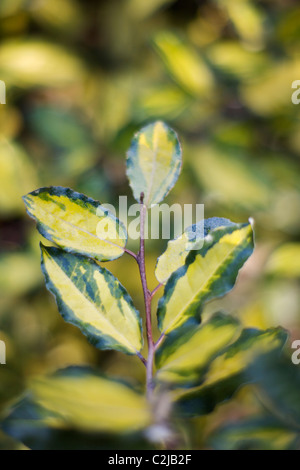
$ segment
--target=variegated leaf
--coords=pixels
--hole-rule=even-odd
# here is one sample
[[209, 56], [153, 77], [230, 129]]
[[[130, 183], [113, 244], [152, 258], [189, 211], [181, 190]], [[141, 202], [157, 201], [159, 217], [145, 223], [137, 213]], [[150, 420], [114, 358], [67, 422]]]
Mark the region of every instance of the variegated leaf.
[[210, 446], [215, 450], [271, 450], [275, 451], [282, 450], [298, 450], [299, 435], [296, 428], [269, 414], [260, 414], [253, 417], [251, 416], [221, 425], [221, 427], [214, 431], [209, 440]]
[[123, 383], [104, 377], [92, 370], [72, 367], [68, 369], [60, 371], [52, 376], [32, 379], [29, 385], [33, 400], [43, 411], [44, 423], [51, 427], [63, 428], [67, 427], [90, 432], [100, 431], [111, 432], [125, 432], [143, 429], [151, 422], [150, 412], [145, 397]]
[[158, 121], [143, 128], [135, 135], [133, 139], [127, 155], [127, 175], [135, 198], [139, 203], [141, 193], [144, 193], [144, 204], [149, 207], [162, 201], [166, 195], [172, 188], [176, 182], [181, 169], [181, 148], [176, 133], [163, 122]]
[[203, 374], [207, 369], [214, 358], [237, 337], [241, 329], [240, 324], [236, 319], [227, 315], [219, 313], [214, 315], [211, 319], [195, 328], [189, 328], [187, 332], [182, 334], [181, 329], [170, 334], [158, 349], [156, 355], [157, 377], [159, 381], [185, 386], [195, 384], [201, 380]]
[[188, 255], [192, 250], [196, 250], [201, 247], [204, 237], [208, 235], [213, 230], [222, 226], [235, 226], [236, 224], [225, 218], [214, 217], [200, 221], [189, 227], [177, 238], [168, 242], [166, 251], [158, 258], [155, 271], [156, 277], [160, 283], [165, 284], [173, 272], [183, 266]]
[[250, 370], [256, 360], [259, 361], [268, 354], [280, 353], [287, 340], [287, 332], [280, 328], [272, 328], [264, 331], [253, 329], [249, 329], [243, 330], [239, 338], [222, 353], [215, 358], [211, 363], [208, 371], [203, 378], [203, 383], [197, 387], [188, 392], [178, 392], [174, 398], [176, 399], [181, 412], [186, 416], [192, 416], [205, 414], [211, 412], [217, 404], [232, 397], [236, 390], [244, 384], [255, 381], [255, 378], [251, 375]]
[[164, 62], [168, 70], [176, 82], [183, 87], [190, 95], [203, 96], [211, 92], [214, 84], [213, 76], [204, 60], [197, 53], [193, 48], [183, 41], [182, 41], [180, 37], [169, 31], [160, 31], [154, 38], [154, 46]]
[[210, 300], [224, 295], [233, 287], [239, 270], [253, 251], [253, 232], [250, 224], [238, 224], [234, 226], [222, 227], [214, 230], [205, 238], [203, 247], [198, 251], [192, 251], [187, 258], [184, 266], [173, 273], [166, 284], [164, 294], [158, 304], [158, 317], [159, 329], [166, 334], [183, 324], [190, 318], [195, 316], [204, 303]]
[[[300, 379], [300, 372], [298, 359], [299, 355], [299, 348], [293, 354], [294, 342], [287, 345], [286, 354], [279, 358], [272, 354], [266, 355], [251, 366], [250, 375], [252, 379], [256, 384], [258, 389], [264, 396], [272, 408], [276, 410], [286, 423], [295, 428], [300, 429], [300, 403], [299, 399]], [[298, 344], [297, 339], [294, 343]]]
[[58, 187], [50, 187], [48, 188], [41, 188], [28, 194], [23, 197], [27, 210], [28, 214], [37, 221], [37, 227], [40, 233], [47, 239], [69, 252], [78, 253], [103, 261], [116, 259], [122, 255], [127, 241], [127, 233], [124, 226], [111, 212], [100, 205], [100, 203], [68, 188]]
[[79, 327], [93, 345], [101, 349], [115, 349], [130, 354], [135, 354], [142, 349], [141, 319], [126, 290], [108, 270], [98, 265], [95, 261], [82, 256], [68, 253], [60, 249], [41, 245], [42, 257], [42, 268], [45, 276], [47, 288], [54, 294], [60, 312], [65, 320]]

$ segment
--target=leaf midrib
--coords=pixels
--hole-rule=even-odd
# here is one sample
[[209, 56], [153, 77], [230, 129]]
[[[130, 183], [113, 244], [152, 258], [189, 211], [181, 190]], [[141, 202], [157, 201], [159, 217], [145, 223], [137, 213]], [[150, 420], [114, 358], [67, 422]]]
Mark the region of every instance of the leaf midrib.
[[[158, 144], [158, 136], [155, 136], [153, 150], [153, 162], [150, 180], [149, 189], [147, 200], [145, 204], [148, 206], [150, 199], [151, 194], [153, 189], [154, 179], [155, 174], [157, 165]], [[154, 128], [154, 132], [155, 134], [155, 130]]]

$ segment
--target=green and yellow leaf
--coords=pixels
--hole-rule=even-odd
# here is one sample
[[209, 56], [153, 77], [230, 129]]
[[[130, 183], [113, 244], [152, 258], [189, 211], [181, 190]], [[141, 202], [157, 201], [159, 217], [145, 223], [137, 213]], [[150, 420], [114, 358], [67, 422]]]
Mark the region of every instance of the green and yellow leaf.
[[234, 206], [241, 209], [247, 209], [249, 212], [255, 209], [268, 207], [272, 200], [272, 187], [268, 175], [258, 161], [254, 168], [253, 161], [247, 153], [243, 151], [238, 151], [232, 147], [228, 149], [224, 144], [219, 145], [211, 143], [210, 145], [204, 144], [193, 146], [187, 149], [187, 154], [193, 171], [200, 184], [208, 195], [212, 197], [221, 204], [230, 207]]
[[34, 402], [44, 409], [48, 416], [47, 421], [49, 426], [59, 427], [63, 428], [68, 427], [86, 431], [126, 432], [139, 430], [145, 428], [150, 422], [150, 413], [145, 398], [127, 385], [104, 377], [94, 371], [77, 368], [72, 368], [61, 371], [50, 377], [35, 378], [29, 386]]
[[294, 242], [289, 242], [291, 243], [286, 243], [278, 247], [271, 255], [267, 263], [266, 269], [267, 273], [272, 275], [286, 277], [290, 278], [295, 277], [300, 277], [300, 243]]
[[297, 445], [298, 437], [296, 429], [290, 428], [274, 417], [268, 415], [266, 416], [257, 416], [253, 418], [247, 418], [243, 420], [223, 426], [215, 432], [209, 439], [212, 446], [215, 450], [286, 450], [297, 449]]
[[206, 236], [213, 230], [222, 226], [237, 225], [227, 219], [215, 217], [213, 218], [205, 219], [189, 227], [177, 238], [168, 242], [166, 251], [158, 258], [155, 273], [156, 277], [160, 283], [165, 284], [171, 275], [171, 274], [184, 265], [187, 257], [192, 250], [196, 250], [200, 248], [204, 238]]
[[197, 53], [193, 48], [183, 42], [179, 37], [172, 33], [167, 31], [163, 31], [155, 35], [154, 42], [155, 48], [165, 64], [170, 73], [177, 83], [186, 91], [193, 95], [202, 96], [210, 92], [214, 84], [214, 79], [209, 69], [202, 58]]
[[158, 304], [158, 319], [159, 329], [166, 334], [183, 324], [190, 318], [196, 316], [197, 310], [202, 308], [205, 302], [224, 295], [233, 287], [239, 270], [251, 254], [253, 250], [253, 234], [251, 225], [247, 223], [215, 229], [205, 238], [203, 246], [200, 250], [191, 252], [186, 261], [184, 266], [173, 273], [166, 284], [164, 294]]
[[238, 0], [228, 0], [225, 2], [218, 0], [219, 5], [227, 11], [227, 13], [237, 32], [245, 43], [256, 47], [261, 46], [264, 42], [265, 27], [264, 25], [266, 20], [262, 9], [259, 9], [255, 3], [247, 0], [242, 1]]
[[83, 256], [68, 253], [60, 249], [41, 245], [42, 257], [42, 268], [45, 276], [47, 288], [54, 294], [60, 313], [66, 321], [75, 325], [85, 334], [93, 345], [101, 349], [115, 349], [130, 354], [136, 354], [142, 347], [141, 319], [126, 290], [112, 274], [104, 268], [99, 266], [96, 262]]
[[74, 54], [69, 50], [57, 44], [41, 39], [24, 38], [2, 40], [0, 51], [0, 70], [1, 78], [9, 85], [13, 85], [26, 88], [37, 86], [56, 87], [65, 87], [73, 84], [77, 84], [86, 77], [87, 74], [82, 61]]
[[240, 80], [249, 80], [249, 78], [254, 78], [265, 71], [270, 65], [269, 60], [265, 54], [261, 52], [253, 51], [246, 49], [239, 41], [233, 40], [227, 40], [220, 42], [214, 42], [209, 49], [209, 54], [210, 60], [215, 68], [220, 70], [223, 73], [227, 75], [232, 76]]
[[24, 208], [21, 197], [25, 193], [38, 184], [38, 180], [34, 165], [25, 152], [23, 148], [13, 142], [8, 141], [3, 136], [0, 139], [0, 212], [2, 217], [12, 217], [23, 213]]
[[[287, 354], [280, 357], [275, 357], [275, 361], [272, 354], [264, 356], [258, 361], [253, 364], [250, 370], [251, 379], [256, 383], [258, 391], [263, 394], [269, 404], [277, 413], [285, 423], [299, 430], [300, 426], [300, 404], [299, 400], [300, 378], [300, 373], [299, 366], [295, 360], [295, 356], [291, 352], [294, 348], [287, 347]], [[296, 350], [296, 359], [298, 359], [298, 350]]]
[[177, 181], [181, 168], [182, 161], [181, 156], [181, 148], [176, 133], [163, 122], [158, 121], [141, 129], [134, 137], [127, 154], [127, 175], [135, 198], [139, 203], [141, 193], [144, 192], [144, 204], [148, 207], [161, 202]]
[[156, 359], [157, 373], [157, 380], [183, 386], [199, 383], [202, 379], [203, 373], [208, 369], [209, 365], [214, 358], [237, 337], [240, 331], [240, 325], [238, 321], [229, 315], [221, 314], [216, 314], [209, 320], [196, 328], [191, 328], [183, 335], [179, 329], [179, 333], [172, 339], [172, 334], [165, 340], [157, 351]]
[[226, 379], [230, 376], [239, 373], [252, 363], [254, 359], [262, 355], [283, 347], [287, 337], [287, 335], [285, 331], [279, 328], [274, 328], [263, 331], [261, 330], [244, 330], [239, 338], [226, 352], [215, 359], [210, 368], [205, 381], [205, 387], [214, 384], [218, 381]]
[[158, 87], [150, 87], [145, 89], [138, 98], [136, 105], [137, 106], [136, 113], [139, 118], [147, 118], [151, 117], [155, 118], [159, 117], [163, 119], [173, 119], [181, 114], [190, 104], [191, 98], [182, 90], [177, 85], [171, 86], [168, 82], [167, 86], [161, 85]]
[[250, 370], [254, 363], [268, 354], [276, 352], [280, 352], [287, 340], [287, 332], [280, 328], [274, 328], [263, 331], [252, 329], [243, 330], [241, 335], [236, 342], [228, 347], [225, 352], [216, 357], [211, 363], [208, 371], [203, 379], [203, 384], [187, 393], [181, 392], [177, 393], [178, 404], [183, 414], [188, 416], [201, 415], [211, 412], [217, 404], [232, 397], [238, 388], [245, 384], [255, 380]]
[[37, 221], [37, 229], [44, 237], [69, 252], [78, 253], [103, 261], [112, 260], [121, 256], [124, 252], [127, 240], [127, 233], [124, 226], [111, 212], [100, 205], [100, 203], [68, 188], [58, 187], [51, 187], [49, 188], [41, 188], [26, 195], [23, 199], [27, 209], [28, 214]]

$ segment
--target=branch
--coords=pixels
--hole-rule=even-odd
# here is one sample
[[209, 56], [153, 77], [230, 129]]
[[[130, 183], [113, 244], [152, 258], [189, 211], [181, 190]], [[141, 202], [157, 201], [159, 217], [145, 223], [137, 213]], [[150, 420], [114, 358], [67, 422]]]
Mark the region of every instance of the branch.
[[145, 366], [147, 366], [147, 360], [143, 357], [141, 353], [137, 351], [137, 353], [136, 353], [138, 357]]
[[154, 345], [154, 350], [156, 350], [159, 346], [165, 337], [165, 333], [162, 333]]
[[144, 197], [144, 193], [141, 193], [140, 200], [141, 209], [140, 212], [140, 248], [138, 254], [136, 258], [138, 263], [142, 285], [144, 296], [145, 307], [146, 317], [146, 325], [148, 348], [148, 356], [146, 368], [146, 382], [147, 396], [149, 400], [151, 396], [153, 388], [153, 371], [154, 349], [154, 343], [152, 335], [151, 312], [151, 301], [152, 297], [147, 285], [146, 273], [145, 266], [145, 256], [144, 233], [145, 223], [146, 207], [143, 203]]
[[153, 298], [156, 293], [163, 285], [164, 284], [160, 283], [152, 290], [154, 291], [150, 292], [151, 299]]
[[137, 255], [135, 253], [130, 250], [126, 248], [124, 249], [125, 253], [126, 253], [133, 257], [136, 261], [137, 259]]

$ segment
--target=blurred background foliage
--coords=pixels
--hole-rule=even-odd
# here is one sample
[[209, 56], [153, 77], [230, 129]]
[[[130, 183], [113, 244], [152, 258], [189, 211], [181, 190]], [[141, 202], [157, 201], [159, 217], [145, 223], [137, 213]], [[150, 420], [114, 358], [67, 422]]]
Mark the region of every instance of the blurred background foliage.
[[[4, 416], [7, 409], [23, 391], [27, 379], [72, 364], [98, 365], [105, 373], [129, 376], [136, 382], [144, 381], [144, 370], [138, 360], [117, 353], [96, 351], [74, 326], [64, 324], [50, 294], [46, 291], [40, 270], [38, 240], [34, 225], [26, 215], [20, 196], [41, 186], [59, 185], [71, 187], [100, 201], [117, 205], [119, 195], [126, 195], [134, 203], [125, 175], [125, 155], [134, 131], [154, 119], [163, 119], [178, 132], [182, 143], [184, 163], [181, 177], [166, 202], [205, 203], [205, 217], [218, 216], [241, 222], [254, 217], [257, 248], [241, 273], [236, 287], [229, 296], [206, 306], [204, 317], [220, 308], [241, 319], [244, 326], [263, 328], [280, 325], [289, 330], [291, 340], [300, 338], [300, 216], [300, 108], [291, 102], [292, 82], [300, 78], [300, 7], [297, 0], [88, 0], [0, 0], [0, 77], [7, 85], [6, 105], [0, 105], [0, 337], [7, 346], [7, 364], [0, 366], [0, 411]], [[193, 420], [192, 442], [195, 448], [287, 448], [299, 445], [300, 409], [296, 394], [300, 368], [291, 364], [290, 342], [286, 347], [284, 363], [274, 368], [262, 363], [257, 371], [261, 385], [244, 387], [231, 402], [220, 405], [211, 415]], [[133, 260], [126, 256], [107, 265], [126, 287], [139, 308], [143, 308], [140, 280]], [[86, 442], [75, 433], [65, 436], [32, 435], [28, 442], [35, 446], [51, 447], [56, 438], [67, 447], [96, 445], [91, 437]], [[148, 274], [151, 287], [156, 285], [153, 272], [157, 258], [166, 245], [166, 241], [147, 242]], [[24, 448], [4, 433], [0, 435], [0, 448]], [[289, 395], [295, 423], [291, 426], [285, 409]], [[138, 445], [115, 438], [115, 448]], [[103, 436], [102, 446], [109, 448], [108, 436]], [[129, 248], [136, 249], [136, 242], [129, 242]], [[277, 407], [270, 406], [273, 398]]]

